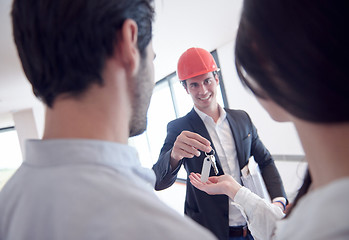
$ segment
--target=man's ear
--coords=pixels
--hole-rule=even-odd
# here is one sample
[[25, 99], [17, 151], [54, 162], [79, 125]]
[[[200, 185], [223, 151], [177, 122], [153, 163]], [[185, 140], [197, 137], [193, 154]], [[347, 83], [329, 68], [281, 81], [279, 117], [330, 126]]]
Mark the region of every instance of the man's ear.
[[215, 77], [214, 75], [217, 85], [219, 85], [219, 79], [218, 74], [219, 73], [215, 74]]
[[123, 24], [118, 34], [118, 40], [116, 49], [118, 49], [116, 56], [130, 72], [132, 74], [138, 71], [140, 60], [140, 55], [138, 47], [138, 38], [137, 40], [138, 32], [138, 28], [137, 24], [134, 20], [130, 19], [126, 19]]

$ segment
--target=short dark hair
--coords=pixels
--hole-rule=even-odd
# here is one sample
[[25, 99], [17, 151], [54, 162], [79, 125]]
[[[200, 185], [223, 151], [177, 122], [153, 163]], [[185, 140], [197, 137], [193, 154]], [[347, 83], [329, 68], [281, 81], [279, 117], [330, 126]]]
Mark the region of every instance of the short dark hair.
[[[265, 94], [293, 115], [308, 121], [324, 123], [345, 122], [349, 120], [349, 83], [348, 79], [349, 73], [348, 60], [349, 50], [349, 40], [345, 30], [348, 22], [346, 2], [327, 0], [312, 0], [308, 1], [298, 0], [268, 0], [264, 1], [254, 0], [245, 0], [236, 41], [235, 55], [236, 66], [241, 80], [249, 86], [248, 82], [244, 75], [244, 71], [259, 85]], [[256, 89], [250, 89], [256, 93]]]
[[145, 49], [151, 40], [152, 36], [152, 26], [154, 11], [152, 4], [153, 0], [59, 0], [55, 1], [49, 0], [14, 0], [12, 10], [13, 32], [14, 38], [24, 71], [32, 86], [34, 94], [45, 102], [51, 108], [57, 95], [66, 93], [76, 97], [85, 91], [92, 83], [103, 84], [101, 73], [106, 59], [113, 54], [114, 46], [117, 41], [117, 32], [122, 26], [126, 19], [132, 19], [138, 24], [138, 48], [143, 59], [146, 53]]

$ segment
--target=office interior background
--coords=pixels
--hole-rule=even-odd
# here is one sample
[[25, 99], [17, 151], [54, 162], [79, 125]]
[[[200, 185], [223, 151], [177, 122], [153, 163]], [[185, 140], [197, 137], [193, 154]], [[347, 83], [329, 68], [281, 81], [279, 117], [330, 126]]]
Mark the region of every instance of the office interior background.
[[[234, 62], [234, 43], [243, 0], [155, 0], [155, 9], [156, 13], [153, 34], [153, 44], [156, 55], [154, 62], [156, 83], [148, 113], [148, 122], [147, 131], [141, 135], [129, 139], [129, 144], [136, 148], [143, 166], [149, 168], [156, 162], [166, 134], [166, 127], [168, 122], [184, 115], [193, 107], [192, 100], [178, 81], [176, 74], [176, 64], [179, 57], [185, 50], [191, 47], [200, 47], [212, 52], [220, 68], [220, 85], [218, 101], [222, 106], [235, 109], [242, 109], [248, 112], [258, 130], [260, 137], [273, 156], [282, 178], [288, 197], [292, 201], [302, 181], [306, 165], [302, 148], [293, 126], [289, 123], [278, 123], [272, 120], [250, 92], [242, 86], [236, 72]], [[43, 104], [35, 98], [23, 72], [12, 38], [10, 12], [12, 0], [1, 0], [0, 5], [0, 152], [0, 189], [21, 164], [25, 149], [24, 145], [26, 139], [36, 139], [41, 138], [43, 131], [45, 110]], [[183, 214], [184, 205], [186, 172], [182, 168], [177, 181], [172, 187], [155, 193], [168, 205]]]

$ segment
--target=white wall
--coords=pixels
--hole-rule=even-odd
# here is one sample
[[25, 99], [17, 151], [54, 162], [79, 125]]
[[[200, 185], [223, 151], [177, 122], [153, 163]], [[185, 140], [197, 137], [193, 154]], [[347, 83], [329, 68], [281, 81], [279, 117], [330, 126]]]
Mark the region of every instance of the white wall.
[[12, 127], [14, 124], [13, 117], [11, 113], [2, 113], [4, 114], [0, 114], [0, 128]]
[[24, 156], [25, 150], [25, 143], [26, 139], [37, 139], [38, 137], [38, 133], [37, 128], [32, 109], [26, 109], [14, 113], [13, 116], [14, 121], [18, 136], [21, 149], [22, 153], [22, 156]]
[[17, 132], [20, 145], [22, 153], [22, 156], [24, 156], [25, 150], [25, 141], [28, 139], [38, 139], [42, 137], [43, 130], [44, 116], [44, 112], [43, 108], [38, 107], [36, 108], [31, 108], [22, 110], [12, 113], [13, 118], [15, 127]]

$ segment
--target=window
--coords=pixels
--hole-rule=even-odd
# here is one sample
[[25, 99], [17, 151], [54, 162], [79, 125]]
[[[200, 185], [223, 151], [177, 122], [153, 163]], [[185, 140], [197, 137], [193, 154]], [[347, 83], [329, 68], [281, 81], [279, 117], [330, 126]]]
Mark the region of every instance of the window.
[[18, 138], [17, 133], [14, 127], [8, 127], [4, 128], [0, 128], [0, 144], [1, 148], [0, 153], [0, 190], [7, 181], [22, 163], [22, 156]]

